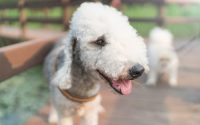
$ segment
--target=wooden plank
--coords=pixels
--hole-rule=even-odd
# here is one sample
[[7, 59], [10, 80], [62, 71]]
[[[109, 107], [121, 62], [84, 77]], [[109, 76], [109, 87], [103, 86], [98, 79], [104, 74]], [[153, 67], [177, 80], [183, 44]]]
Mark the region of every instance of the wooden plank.
[[159, 18], [129, 18], [129, 21], [132, 22], [138, 22], [153, 23], [158, 23], [163, 21], [167, 24], [184, 24], [189, 23], [187, 24], [194, 23], [200, 23], [200, 17], [195, 18], [191, 18], [190, 16], [190, 18], [182, 17], [163, 17], [163, 19], [158, 17]]
[[122, 0], [122, 3], [127, 4], [144, 4], [148, 3], [157, 4], [164, 4], [164, 0]]
[[0, 68], [0, 81], [2, 81], [25, 70], [30, 68], [43, 62], [43, 61], [45, 57], [52, 47], [57, 40], [59, 38], [55, 37], [53, 38], [46, 38], [34, 40], [32, 40], [25, 42], [20, 43], [5, 47], [1, 48], [0, 49], [0, 61], [1, 59]]
[[[168, 3], [181, 4], [196, 4], [196, 3], [200, 4], [200, 1], [198, 0], [120, 0], [123, 2], [121, 3], [130, 4], [143, 4], [147, 3], [160, 4]], [[35, 0], [33, 1], [26, 1], [25, 6], [25, 8], [43, 8], [47, 7], [50, 8], [63, 6], [62, 2], [60, 1], [62, 0]], [[18, 2], [5, 2], [0, 4], [0, 10], [5, 9], [17, 9], [19, 7], [17, 3]], [[72, 0], [69, 2], [65, 4], [70, 5], [78, 5], [82, 3], [83, 2], [85, 2], [82, 0]], [[101, 0], [105, 3], [108, 4], [111, 2], [108, 0], [108, 1], [106, 0]]]
[[[85, 1], [83, 0], [71, 0], [71, 1], [64, 4], [60, 1], [62, 0], [35, 0], [33, 1], [26, 1], [26, 3], [24, 5], [25, 8], [33, 9], [34, 8], [43, 8], [47, 7], [49, 8], [60, 7], [64, 5], [68, 5], [73, 6], [81, 4], [81, 3]], [[9, 3], [5, 2], [0, 4], [0, 10], [3, 9], [18, 9], [19, 5], [18, 5], [17, 1], [15, 2], [7, 2]]]
[[[27, 2], [23, 5], [27, 8], [37, 8], [50, 7], [54, 7], [62, 5], [60, 4], [62, 3], [58, 0], [41, 0], [43, 1], [39, 0], [34, 0], [36, 1], [25, 1]], [[18, 5], [17, 1], [13, 1], [15, 2], [4, 2], [0, 4], [0, 9], [18, 9], [19, 5]]]
[[[129, 21], [132, 22], [142, 22], [159, 23], [169, 23], [173, 24], [182, 23], [198, 23], [200, 22], [200, 18], [196, 17], [198, 18], [190, 17], [191, 18], [183, 17], [175, 17], [177, 18], [169, 17], [171, 18], [167, 17], [168, 18], [163, 17], [163, 19], [158, 17], [156, 18], [129, 18]], [[27, 22], [42, 23], [60, 24], [63, 24], [63, 22], [61, 18], [49, 18], [51, 17], [45, 18], [33, 17], [29, 17], [27, 20]], [[1, 19], [0, 17], [0, 22], [16, 22], [18, 21], [18, 17], [2, 17]]]
[[129, 4], [143, 4], [147, 3], [158, 4], [200, 4], [200, 0], [122, 0], [122, 3]]
[[33, 9], [38, 8], [42, 8], [46, 7], [50, 8], [63, 6], [62, 5], [60, 0], [36, 0], [34, 1], [27, 1], [25, 5], [26, 8], [31, 8]]
[[156, 23], [161, 22], [162, 19], [160, 18], [129, 18], [129, 21], [132, 22], [139, 22], [152, 23]]
[[[61, 37], [67, 34], [66, 32], [61, 32], [57, 30], [43, 29], [45, 28], [41, 29], [28, 29], [27, 27], [26, 35], [25, 33], [24, 39], [29, 39], [27, 40], [34, 39], [47, 38], [51, 37], [49, 38], [56, 37]], [[1, 26], [0, 29], [0, 37], [6, 37], [16, 39], [20, 39], [21, 37], [21, 30], [19, 28], [15, 27], [5, 26]]]
[[175, 4], [200, 4], [200, 0], [165, 0], [166, 3]]
[[[44, 17], [40, 18], [42, 17], [30, 17], [26, 18], [26, 23], [31, 23], [29, 22], [38, 23], [47, 23], [58, 24], [62, 24], [62, 19], [60, 18], [47, 17], [43, 18]], [[19, 22], [19, 18], [17, 17], [1, 17], [0, 20], [0, 22]]]
[[17, 1], [15, 2], [7, 2], [9, 3], [5, 2], [1, 3], [0, 6], [0, 10], [7, 9], [14, 9], [18, 8], [18, 4]]
[[166, 23], [173, 24], [184, 24], [189, 23], [187, 24], [194, 23], [200, 23], [200, 17], [195, 17], [197, 18], [193, 17], [187, 17], [189, 18], [185, 17], [172, 17], [174, 18], [170, 17], [166, 17], [168, 18], [165, 18]]
[[8, 17], [4, 16], [6, 17], [1, 17], [0, 20], [0, 22], [18, 22], [19, 21], [19, 17]]
[[[28, 1], [25, 3], [25, 7], [28, 8], [43, 8], [47, 7], [50, 8], [56, 7], [69, 6], [73, 6], [80, 5], [82, 2], [86, 2], [83, 0], [72, 0], [68, 2], [63, 3], [62, 0], [41, 0], [43, 1], [39, 0], [34, 0], [36, 1]], [[89, 0], [85, 0], [87, 1]]]
[[58, 24], [62, 24], [62, 19], [60, 18], [44, 17], [46, 18], [36, 17], [29, 17], [27, 20], [28, 23], [32, 22], [37, 23], [47, 23]]

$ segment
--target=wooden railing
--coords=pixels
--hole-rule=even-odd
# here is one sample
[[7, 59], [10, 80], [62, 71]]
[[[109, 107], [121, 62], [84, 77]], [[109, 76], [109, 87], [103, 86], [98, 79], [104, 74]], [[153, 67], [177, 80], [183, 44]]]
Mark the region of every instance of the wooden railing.
[[144, 4], [149, 3], [154, 4], [157, 9], [157, 16], [153, 18], [130, 18], [128, 19], [132, 22], [142, 22], [149, 23], [147, 22], [154, 23], [155, 23], [160, 26], [165, 26], [167, 24], [172, 24], [189, 23], [200, 23], [200, 16], [198, 17], [193, 18], [191, 17], [167, 17], [165, 11], [165, 5], [170, 4], [184, 5], [185, 4], [200, 4], [200, 0], [118, 0], [122, 2], [121, 3], [129, 5], [136, 4]]
[[29, 40], [25, 42], [12, 45], [1, 48], [0, 49], [0, 82], [8, 78], [25, 70], [42, 63], [44, 59], [44, 58], [52, 47], [55, 42], [58, 38], [54, 37], [55, 38], [46, 38], [33, 40]]
[[[0, 19], [0, 23], [8, 22], [10, 23], [15, 22], [19, 22], [21, 27], [21, 37], [25, 39], [26, 30], [27, 26], [26, 28], [27, 23], [28, 23], [32, 22], [46, 24], [44, 23], [53, 24], [58, 24], [63, 25], [65, 31], [68, 27], [69, 18], [68, 11], [69, 6], [76, 6], [80, 4], [84, 0], [70, 0], [72, 1], [66, 0], [36, 0], [32, 1], [24, 0], [13, 1], [6, 1], [0, 4], [0, 8], [1, 14]], [[60, 33], [60, 35], [54, 35], [49, 37], [45, 37], [40, 39], [28, 39], [27, 41], [12, 45], [0, 48], [0, 82], [27, 69], [28, 69], [43, 62], [44, 58], [46, 55], [50, 50], [55, 42], [62, 36], [63, 36], [63, 33]], [[57, 7], [62, 8], [62, 16], [60, 17], [54, 18], [46, 16], [44, 17], [27, 17], [26, 13], [26, 9], [38, 9], [47, 11], [52, 8], [56, 8]], [[18, 17], [10, 17], [6, 16], [6, 10], [16, 9], [20, 12]]]
[[[5, 11], [9, 9], [18, 9], [19, 11], [19, 17], [9, 17], [5, 15], [7, 14], [2, 14], [1, 18], [0, 19], [0, 23], [7, 22], [19, 22], [21, 26], [22, 32], [22, 34], [24, 34], [26, 29], [26, 23], [31, 23], [54, 24], [63, 25], [64, 30], [68, 29], [69, 20], [70, 16], [68, 12], [68, 7], [71, 6], [76, 6], [87, 0], [32, 0], [34, 1], [28, 0], [18, 0], [18, 3], [17, 1], [13, 2], [5, 2], [0, 4], [0, 11]], [[129, 4], [127, 5], [136, 4], [144, 4], [149, 3], [154, 4], [157, 9], [158, 12], [156, 17], [148, 18], [135, 18], [131, 17], [129, 20], [132, 22], [136, 22], [155, 23], [158, 25], [162, 26], [166, 24], [187, 23], [198, 23], [200, 22], [200, 18], [190, 18], [178, 17], [170, 18], [166, 16], [165, 11], [165, 5], [168, 4], [200, 4], [200, 0], [89, 0], [92, 1], [101, 1], [105, 3], [110, 4], [110, 3], [119, 8], [123, 4]], [[30, 9], [28, 10], [35, 9], [43, 9], [44, 13], [48, 14], [48, 9], [55, 8], [58, 7], [62, 8], [62, 16], [60, 17], [51, 17], [47, 16], [41, 17], [32, 17], [34, 16], [27, 17], [25, 9]]]
[[[4, 16], [7, 14], [1, 14], [4, 15], [0, 17], [0, 23], [7, 22], [11, 22], [9, 23], [15, 22], [19, 22], [21, 26], [22, 32], [22, 34], [24, 34], [26, 29], [26, 24], [34, 22], [35, 23], [39, 23], [46, 24], [44, 23], [53, 24], [62, 24], [64, 28], [64, 30], [67, 30], [70, 16], [67, 11], [69, 6], [75, 6], [80, 4], [84, 0], [32, 0], [34, 1], [26, 0], [18, 0], [18, 3], [17, 1], [11, 2], [13, 1], [8, 1], [0, 4], [0, 11], [2, 11], [2, 13], [6, 13], [6, 10], [13, 9], [18, 9], [19, 13], [19, 15], [18, 17], [14, 17]], [[25, 8], [30, 10], [33, 9], [42, 9], [44, 10], [43, 12], [45, 13], [45, 9], [46, 11], [47, 9], [46, 14], [47, 12], [48, 14], [48, 9], [55, 8], [58, 7], [62, 8], [62, 16], [60, 17], [55, 18], [53, 17], [32, 17], [27, 17]]]

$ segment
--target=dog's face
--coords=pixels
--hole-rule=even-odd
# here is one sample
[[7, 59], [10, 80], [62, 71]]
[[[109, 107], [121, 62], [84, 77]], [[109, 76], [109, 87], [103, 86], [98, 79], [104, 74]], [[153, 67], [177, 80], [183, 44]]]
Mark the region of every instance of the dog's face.
[[79, 51], [79, 57], [83, 65], [86, 70], [93, 70], [97, 71], [100, 75], [108, 81], [113, 89], [120, 93], [124, 95], [129, 94], [131, 91], [132, 85], [131, 80], [132, 80], [142, 75], [142, 74], [147, 68], [146, 48], [142, 38], [138, 36], [135, 30], [131, 26], [128, 22], [126, 17], [116, 10], [107, 6], [104, 6], [100, 4], [96, 4], [86, 3], [81, 6], [74, 15], [71, 22], [70, 32], [72, 36], [76, 39], [76, 47]]

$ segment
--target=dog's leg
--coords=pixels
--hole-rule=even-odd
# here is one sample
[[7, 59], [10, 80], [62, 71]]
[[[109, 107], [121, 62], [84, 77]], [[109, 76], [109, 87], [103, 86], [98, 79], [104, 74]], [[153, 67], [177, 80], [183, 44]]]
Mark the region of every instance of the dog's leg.
[[176, 66], [174, 67], [172, 67], [169, 72], [169, 84], [172, 86], [176, 86], [177, 84], [177, 74], [178, 70], [177, 72], [178, 68]]
[[69, 117], [64, 116], [60, 116], [59, 119], [58, 125], [73, 125], [73, 118], [68, 116]]
[[98, 113], [100, 113], [96, 110], [89, 110], [85, 111], [86, 112], [82, 115], [84, 116], [81, 116], [81, 121], [80, 125], [98, 125]]
[[151, 72], [149, 72], [147, 80], [146, 85], [156, 85], [157, 80], [158, 76], [157, 72], [152, 70], [149, 71]]
[[51, 106], [51, 109], [48, 120], [49, 123], [58, 123], [58, 115], [55, 108], [53, 107], [55, 106]]
[[101, 97], [99, 94], [94, 101], [90, 102], [89, 102], [82, 107], [81, 110], [83, 112], [78, 114], [81, 116], [81, 122], [80, 120], [81, 125], [98, 125], [98, 117], [99, 113], [104, 112], [104, 109], [101, 104]]

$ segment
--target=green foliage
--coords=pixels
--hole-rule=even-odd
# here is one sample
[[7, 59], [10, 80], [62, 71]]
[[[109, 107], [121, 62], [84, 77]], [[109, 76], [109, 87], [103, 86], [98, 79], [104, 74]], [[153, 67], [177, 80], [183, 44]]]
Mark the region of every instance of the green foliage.
[[[0, 124], [3, 125], [9, 124], [15, 123], [13, 125], [21, 124], [42, 106], [43, 106], [46, 101], [47, 103], [48, 97], [48, 88], [47, 84], [43, 78], [41, 67], [42, 66], [38, 66], [13, 77], [7, 80], [2, 82], [0, 85]], [[12, 120], [12, 122], [10, 121], [8, 120]]]
[[194, 36], [195, 36], [200, 33], [200, 24], [196, 23], [192, 24], [184, 24], [168, 25], [167, 27], [173, 34], [174, 36], [180, 38], [180, 37], [183, 38], [189, 38], [187, 37], [192, 38]]
[[23, 41], [25, 40], [13, 39], [8, 38], [0, 37], [0, 47], [1, 47], [13, 44]]
[[146, 5], [126, 5], [122, 6], [122, 9], [123, 13], [129, 17], [141, 17], [139, 18], [146, 17], [155, 17], [157, 13], [157, 11], [154, 5], [148, 4], [144, 4]]
[[175, 16], [180, 17], [180, 16], [183, 17], [200, 17], [200, 13], [199, 8], [200, 10], [200, 6], [199, 4], [185, 5], [179, 5], [169, 4], [171, 5], [167, 5], [166, 8], [166, 13], [168, 17], [177, 17]]
[[[176, 5], [170, 4], [165, 6], [166, 12], [166, 16], [169, 17], [199, 17], [200, 19], [200, 10], [199, 12], [200, 5], [194, 5], [196, 4], [188, 5]], [[151, 18], [156, 17], [157, 13], [156, 6], [151, 4], [147, 4], [145, 5], [124, 5], [122, 8], [124, 14], [130, 17], [137, 18], [143, 18], [141, 17]], [[199, 23], [193, 24], [175, 24], [167, 25], [167, 28], [173, 33], [175, 37], [190, 37], [200, 32], [200, 25]], [[149, 32], [152, 28], [156, 26], [156, 24], [154, 23], [146, 23], [138, 22], [134, 22], [130, 24], [135, 28], [136, 28], [139, 34], [146, 37], [148, 36]]]

